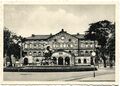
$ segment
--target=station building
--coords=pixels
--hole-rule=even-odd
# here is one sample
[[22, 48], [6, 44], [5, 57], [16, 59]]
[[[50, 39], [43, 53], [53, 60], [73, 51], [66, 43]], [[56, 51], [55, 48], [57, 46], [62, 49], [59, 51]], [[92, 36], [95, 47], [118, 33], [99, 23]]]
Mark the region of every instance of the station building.
[[84, 36], [84, 34], [78, 34], [80, 33], [75, 34], [71, 34], [67, 32], [62, 29], [61, 31], [53, 35], [54, 34], [46, 35], [37, 35], [31, 34], [33, 35], [24, 39], [26, 39], [24, 43], [23, 44], [23, 50], [25, 54], [26, 52], [27, 57], [22, 58], [25, 59], [23, 60], [28, 59], [28, 63], [38, 63], [39, 65], [43, 65], [41, 64], [44, 58], [44, 54], [47, 46], [51, 46], [50, 47], [52, 51], [52, 54], [51, 59], [55, 60], [53, 65], [57, 65], [57, 66], [61, 65], [65, 66], [66, 65], [91, 65], [91, 54], [95, 49], [98, 44], [97, 41], [86, 40]]

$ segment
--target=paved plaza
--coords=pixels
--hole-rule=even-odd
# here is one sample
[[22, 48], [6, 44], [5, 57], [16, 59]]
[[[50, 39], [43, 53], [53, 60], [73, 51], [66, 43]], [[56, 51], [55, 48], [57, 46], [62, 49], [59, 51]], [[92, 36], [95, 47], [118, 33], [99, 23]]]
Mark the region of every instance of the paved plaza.
[[95, 75], [97, 76], [93, 77], [93, 73], [94, 73], [93, 71], [89, 71], [75, 72], [4, 72], [4, 81], [94, 81], [92, 82], [97, 81], [104, 81], [111, 82], [115, 81], [115, 69], [113, 68], [114, 69], [106, 68], [99, 68], [98, 71], [95, 72]]

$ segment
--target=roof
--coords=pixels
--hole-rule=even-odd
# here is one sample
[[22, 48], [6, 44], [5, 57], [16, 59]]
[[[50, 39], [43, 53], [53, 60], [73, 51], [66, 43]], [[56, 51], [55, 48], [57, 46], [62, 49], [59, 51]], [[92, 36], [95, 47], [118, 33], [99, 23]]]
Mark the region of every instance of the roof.
[[25, 39], [32, 40], [44, 40], [50, 37], [50, 35], [35, 35], [33, 36], [28, 37]]
[[74, 34], [72, 35], [80, 39], [84, 39], [84, 34]]
[[[32, 36], [26, 38], [26, 40], [46, 40], [50, 38], [51, 37], [55, 36], [57, 34], [53, 35], [52, 34], [48, 35], [36, 35], [32, 34]], [[78, 34], [80, 33], [75, 34], [71, 34], [67, 33], [70, 35], [75, 37], [79, 39], [84, 39], [84, 34]], [[62, 29], [63, 30], [57, 33], [58, 34], [62, 32], [68, 33]]]

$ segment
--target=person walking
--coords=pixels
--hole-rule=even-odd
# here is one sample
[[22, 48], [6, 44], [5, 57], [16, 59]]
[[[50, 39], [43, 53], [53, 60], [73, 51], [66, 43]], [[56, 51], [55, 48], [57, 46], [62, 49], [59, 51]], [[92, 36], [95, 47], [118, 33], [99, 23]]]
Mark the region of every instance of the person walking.
[[11, 56], [12, 63], [12, 67], [15, 67], [16, 60], [13, 54]]

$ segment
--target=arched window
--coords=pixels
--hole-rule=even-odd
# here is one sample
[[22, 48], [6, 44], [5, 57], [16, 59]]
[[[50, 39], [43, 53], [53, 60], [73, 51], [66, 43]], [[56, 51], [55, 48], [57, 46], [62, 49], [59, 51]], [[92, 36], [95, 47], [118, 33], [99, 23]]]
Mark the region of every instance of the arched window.
[[86, 41], [85, 46], [86, 44], [86, 48], [88, 48], [88, 43]]
[[90, 55], [92, 52], [94, 51], [90, 51]]
[[56, 40], [58, 39], [54, 39], [54, 42], [58, 41]]
[[39, 50], [38, 55], [41, 55], [41, 52]]
[[30, 50], [29, 55], [32, 55], [32, 52]]
[[73, 40], [69, 39], [69, 43], [70, 42]]
[[36, 62], [39, 62], [39, 59], [36, 59]]
[[81, 59], [78, 59], [78, 63], [81, 63]]
[[34, 51], [33, 54], [35, 57], [37, 53]]
[[22, 64], [27, 65], [28, 63], [28, 58], [24, 58], [24, 63]]
[[85, 54], [88, 55], [89, 54], [88, 51], [85, 51]]
[[93, 43], [90, 43], [90, 47], [93, 48]]
[[88, 53], [88, 51], [85, 51], [85, 53]]
[[35, 53], [37, 52], [32, 52]]
[[36, 48], [36, 44], [33, 44], [33, 48]]
[[84, 61], [85, 65], [87, 62], [87, 60], [85, 58]]
[[60, 57], [58, 59], [58, 65], [63, 65], [63, 59], [64, 58]]
[[79, 54], [84, 55], [84, 52], [82, 51], [79, 52], [81, 53]]
[[70, 65], [70, 58], [69, 57], [65, 57], [65, 63], [66, 65]]
[[71, 53], [71, 51], [68, 52]]

